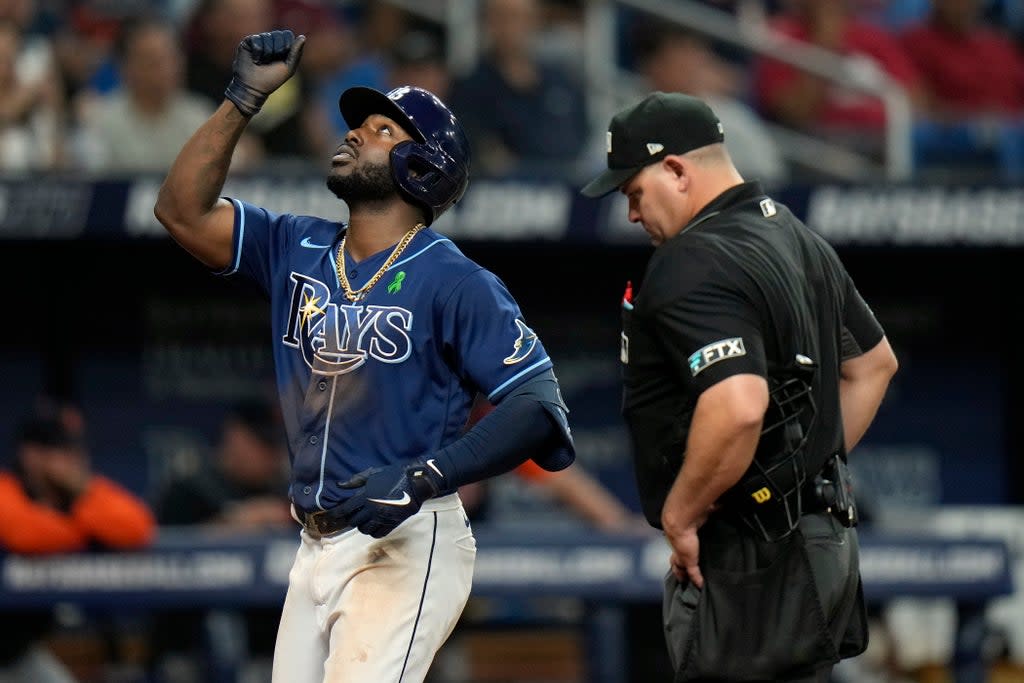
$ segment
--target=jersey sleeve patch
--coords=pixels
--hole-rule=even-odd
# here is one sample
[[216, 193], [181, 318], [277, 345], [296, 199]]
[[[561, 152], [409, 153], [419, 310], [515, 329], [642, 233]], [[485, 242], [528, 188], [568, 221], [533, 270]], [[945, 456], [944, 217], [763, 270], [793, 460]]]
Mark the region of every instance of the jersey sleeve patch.
[[710, 343], [689, 356], [688, 361], [692, 376], [696, 377], [701, 372], [712, 365], [722, 360], [747, 355], [742, 337], [734, 337]]
[[519, 334], [513, 345], [512, 353], [502, 360], [505, 365], [513, 365], [521, 362], [531, 355], [538, 342], [538, 337], [534, 331], [528, 327], [522, 319], [518, 318], [514, 322], [518, 329]]

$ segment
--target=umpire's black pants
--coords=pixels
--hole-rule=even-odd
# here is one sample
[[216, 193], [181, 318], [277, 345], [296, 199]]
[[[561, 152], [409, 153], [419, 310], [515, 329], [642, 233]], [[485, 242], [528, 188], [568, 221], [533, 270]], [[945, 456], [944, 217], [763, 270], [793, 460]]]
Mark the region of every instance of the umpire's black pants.
[[[805, 540], [806, 552], [814, 587], [807, 586], [808, 591], [816, 590], [828, 632], [837, 647], [850, 642], [849, 631], [854, 641], [866, 627], [862, 620], [863, 608], [859, 576], [859, 548], [856, 532], [843, 527], [827, 513], [807, 515], [801, 518], [799, 528]], [[679, 672], [684, 649], [693, 631], [700, 591], [686, 583], [680, 584], [670, 572], [666, 576], [663, 619], [670, 660], [674, 669]], [[716, 533], [714, 539], [702, 540], [702, 567], [707, 557], [705, 549], [721, 567], [737, 570], [751, 567], [753, 544], [741, 538], [742, 534], [733, 535], [726, 526], [721, 534]], [[775, 676], [765, 680], [789, 683], [828, 683], [833, 665], [824, 663], [813, 674], [790, 678]], [[786, 625], [778, 623], [774, 615], [765, 615], [766, 623], [777, 625], [780, 633], [786, 633]], [[703, 683], [703, 679], [679, 675], [675, 680], [690, 683]], [[726, 650], [719, 655], [723, 660], [731, 657]], [[736, 662], [735, 657], [743, 655], [733, 652], [732, 661]], [[735, 678], [750, 683], [751, 678]], [[716, 683], [727, 679], [715, 677]]]

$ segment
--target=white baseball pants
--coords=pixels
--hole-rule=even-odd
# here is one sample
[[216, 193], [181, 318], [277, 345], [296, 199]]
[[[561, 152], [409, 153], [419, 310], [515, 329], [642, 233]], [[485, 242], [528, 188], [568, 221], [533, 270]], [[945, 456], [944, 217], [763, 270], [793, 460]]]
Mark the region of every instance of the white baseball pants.
[[420, 510], [383, 539], [375, 539], [353, 529], [317, 540], [302, 530], [301, 543], [289, 576], [289, 585], [278, 632], [273, 665], [273, 683], [422, 683], [437, 651], [449, 636], [462, 613], [470, 592], [476, 551], [475, 539], [457, 493], [427, 501]]

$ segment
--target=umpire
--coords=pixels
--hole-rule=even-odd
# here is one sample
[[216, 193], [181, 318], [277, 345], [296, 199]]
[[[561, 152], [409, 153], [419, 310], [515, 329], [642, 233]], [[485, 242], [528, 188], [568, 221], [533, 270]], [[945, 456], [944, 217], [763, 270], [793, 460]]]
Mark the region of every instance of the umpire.
[[859, 568], [856, 510], [845, 459], [872, 422], [898, 364], [883, 331], [832, 248], [753, 182], [744, 182], [727, 154], [721, 122], [703, 101], [686, 95], [655, 92], [613, 117], [607, 134], [608, 169], [583, 189], [584, 196], [599, 197], [618, 189], [628, 198], [629, 221], [641, 224], [655, 246], [639, 290], [628, 287], [622, 303], [623, 412], [631, 434], [638, 486], [647, 521], [664, 531], [672, 550], [665, 586], [663, 625], [676, 681], [828, 681], [834, 663], [865, 650], [867, 635]]

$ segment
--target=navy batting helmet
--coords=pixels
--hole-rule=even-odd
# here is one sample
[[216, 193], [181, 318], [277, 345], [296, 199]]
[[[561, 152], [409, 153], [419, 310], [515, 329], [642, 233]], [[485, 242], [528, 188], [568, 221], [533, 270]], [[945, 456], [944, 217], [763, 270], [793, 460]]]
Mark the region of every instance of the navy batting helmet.
[[353, 129], [361, 126], [368, 116], [375, 114], [387, 116], [401, 125], [414, 140], [397, 144], [391, 151], [391, 170], [397, 185], [406, 198], [425, 210], [428, 225], [463, 197], [468, 184], [471, 154], [468, 140], [456, 117], [440, 99], [425, 89], [405, 85], [385, 93], [366, 87], [351, 87], [342, 93], [339, 100], [339, 108], [348, 126]]

